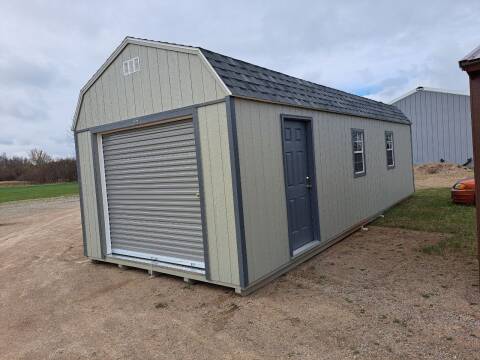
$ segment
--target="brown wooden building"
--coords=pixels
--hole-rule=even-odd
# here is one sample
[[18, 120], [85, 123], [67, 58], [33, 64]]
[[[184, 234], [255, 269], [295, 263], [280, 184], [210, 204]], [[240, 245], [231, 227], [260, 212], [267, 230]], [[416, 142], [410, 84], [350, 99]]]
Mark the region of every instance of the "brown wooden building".
[[[468, 73], [470, 80], [470, 94], [471, 108], [472, 130], [473, 146], [474, 166], [475, 170], [480, 169], [480, 46], [479, 46], [460, 61], [459, 64], [462, 69]], [[479, 261], [480, 259], [480, 202], [476, 201], [477, 238], [478, 244], [477, 248]], [[475, 187], [476, 194], [480, 194], [480, 171], [475, 171]]]

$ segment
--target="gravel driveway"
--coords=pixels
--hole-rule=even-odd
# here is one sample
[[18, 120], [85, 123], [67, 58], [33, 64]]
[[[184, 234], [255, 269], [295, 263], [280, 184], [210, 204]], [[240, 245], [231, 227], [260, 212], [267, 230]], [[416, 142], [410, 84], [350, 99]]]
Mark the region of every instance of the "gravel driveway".
[[149, 278], [146, 272], [90, 262], [83, 257], [78, 197], [43, 201], [21, 202], [0, 206], [0, 358], [5, 359], [345, 359], [480, 359], [480, 304], [476, 259], [453, 254], [446, 258], [423, 254], [418, 250], [421, 246], [438, 240], [443, 235], [375, 227], [355, 234], [248, 297], [239, 297], [231, 290], [205, 284], [187, 285], [180, 279], [168, 276]]

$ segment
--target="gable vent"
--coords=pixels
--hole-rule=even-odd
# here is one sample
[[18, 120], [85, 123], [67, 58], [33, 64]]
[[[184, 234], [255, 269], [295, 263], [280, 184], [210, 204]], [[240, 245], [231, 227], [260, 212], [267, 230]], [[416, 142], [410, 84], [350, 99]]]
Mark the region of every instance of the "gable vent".
[[140, 70], [140, 66], [139, 57], [135, 57], [135, 58], [130, 59], [123, 62], [123, 72], [124, 76], [127, 76]]

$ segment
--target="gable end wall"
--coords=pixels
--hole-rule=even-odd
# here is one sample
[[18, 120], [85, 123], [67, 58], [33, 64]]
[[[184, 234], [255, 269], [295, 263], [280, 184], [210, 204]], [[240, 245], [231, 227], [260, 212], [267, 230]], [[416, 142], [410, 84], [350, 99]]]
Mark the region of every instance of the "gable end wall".
[[[82, 100], [78, 114], [77, 131], [118, 121], [220, 99], [228, 95], [222, 85], [198, 54], [189, 53], [129, 43], [84, 94]], [[138, 56], [140, 60], [140, 71], [124, 77], [123, 70], [123, 62]]]

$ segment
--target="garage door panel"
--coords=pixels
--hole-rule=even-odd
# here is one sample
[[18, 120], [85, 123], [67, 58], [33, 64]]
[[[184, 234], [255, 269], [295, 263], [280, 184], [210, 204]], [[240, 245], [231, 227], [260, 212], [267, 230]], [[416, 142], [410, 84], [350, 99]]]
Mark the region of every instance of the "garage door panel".
[[[110, 180], [113, 182], [120, 183], [124, 181], [126, 183], [129, 181], [140, 181], [144, 180], [152, 182], [161, 181], [167, 182], [171, 182], [182, 179], [183, 182], [185, 178], [191, 178], [191, 181], [198, 182], [197, 174], [196, 171], [188, 170], [181, 170], [179, 171], [162, 169], [162, 174], [154, 173], [142, 173], [130, 174], [114, 175], [110, 175]], [[175, 172], [175, 176], [173, 179], [171, 172]]]
[[111, 176], [110, 181], [110, 186], [119, 186], [126, 185], [124, 186], [135, 185], [142, 186], [143, 184], [147, 184], [150, 186], [156, 185], [159, 186], [170, 186], [171, 184], [186, 183], [187, 186], [194, 185], [199, 182], [198, 181], [197, 177], [192, 175], [193, 174], [186, 171], [184, 175], [176, 173], [174, 178], [167, 173], [161, 174], [164, 176], [123, 176], [119, 177]]
[[133, 139], [130, 141], [126, 141], [118, 140], [114, 138], [108, 139], [104, 146], [104, 150], [106, 153], [110, 153], [114, 151], [126, 149], [146, 150], [153, 146], [160, 146], [168, 144], [175, 144], [179, 141], [183, 141], [194, 140], [194, 134], [188, 132], [188, 130], [182, 130], [181, 132], [177, 132], [168, 136], [166, 136], [160, 139], [161, 134], [155, 134], [150, 136], [140, 137], [137, 139], [139, 140]]
[[133, 204], [128, 202], [123, 204], [117, 202], [117, 204], [109, 205], [109, 209], [111, 208], [116, 211], [121, 211], [127, 209], [132, 210], [147, 211], [153, 213], [171, 214], [176, 213], [186, 217], [192, 215], [192, 216], [196, 215], [200, 217], [201, 213], [199, 209], [198, 212], [196, 207], [173, 206], [167, 205], [163, 205], [159, 206], [156, 204], [150, 205], [152, 206], [146, 205], [139, 206], [135, 203]]
[[103, 135], [102, 145], [109, 220], [111, 247], [113, 254], [134, 256], [200, 268], [204, 268], [204, 257], [203, 236], [197, 164], [193, 122], [189, 120], [146, 128], [142, 128]]
[[[201, 225], [201, 220], [200, 216], [190, 217], [187, 218], [183, 217], [167, 216], [163, 216], [147, 214], [139, 211], [135, 213], [131, 212], [127, 213], [119, 213], [115, 218], [123, 222], [128, 221], [134, 221], [138, 223], [147, 222], [166, 222], [172, 224], [200, 225]], [[170, 215], [175, 215], [173, 214], [167, 214]]]
[[151, 146], [148, 150], [142, 151], [134, 151], [128, 150], [122, 153], [118, 151], [113, 152], [109, 159], [113, 160], [123, 160], [138, 159], [147, 158], [153, 156], [157, 156], [173, 154], [179, 154], [187, 152], [191, 152], [192, 146], [196, 145], [193, 140], [183, 142], [178, 146], [174, 143], [168, 146], [156, 147]]
[[153, 171], [161, 171], [162, 168], [178, 167], [191, 165], [192, 166], [196, 166], [196, 162], [191, 159], [192, 154], [196, 154], [191, 152], [190, 157], [188, 154], [180, 157], [174, 158], [153, 158], [148, 161], [129, 162], [116, 164], [109, 164], [105, 168], [106, 171], [109, 171], [113, 174], [120, 173], [133, 170], [141, 169]]
[[174, 227], [160, 223], [146, 223], [143, 225], [137, 225], [130, 222], [115, 222], [114, 225], [114, 230], [110, 233], [114, 233], [116, 231], [120, 233], [141, 234], [145, 235], [154, 234], [158, 234], [163, 236], [172, 237], [172, 239], [184, 239], [187, 243], [190, 239], [194, 239], [191, 241], [196, 241], [197, 239], [202, 237], [201, 227], [198, 229], [186, 227]]
[[147, 186], [155, 190], [159, 190], [180, 192], [184, 189], [188, 190], [195, 184], [190, 181], [183, 181], [179, 180], [178, 182], [173, 181], [171, 182], [166, 182], [158, 184], [153, 181], [138, 181], [124, 182], [120, 184], [110, 184], [111, 189], [116, 189], [120, 191], [122, 190], [135, 189], [141, 191]]
[[202, 249], [202, 245], [198, 242], [196, 237], [191, 235], [185, 235], [171, 234], [160, 232], [155, 232], [155, 237], [153, 237], [149, 229], [149, 232], [132, 229], [131, 230], [125, 229], [117, 229], [111, 233], [118, 237], [118, 241], [127, 241], [131, 242], [136, 239], [140, 239], [142, 241], [143, 247], [162, 246], [166, 246], [173, 247], [179, 251], [186, 251], [182, 248], [188, 245], [189, 252], [193, 251], [196, 249]]
[[[169, 164], [164, 166], [159, 165], [134, 169], [131, 168], [127, 169], [119, 169], [121, 170], [111, 169], [108, 171], [109, 175], [128, 176], [147, 176], [165, 173], [168, 172], [172, 172], [174, 173], [178, 171], [196, 171], [196, 164], [193, 163], [188, 165], [181, 165], [183, 166]], [[131, 171], [135, 169], [135, 172]]]
[[168, 126], [168, 124], [158, 126], [150, 127], [138, 128], [120, 132], [110, 133], [111, 136], [107, 139], [107, 142], [114, 145], [120, 142], [125, 143], [141, 142], [146, 139], [155, 139], [159, 138], [162, 140], [170, 138], [174, 136], [178, 136], [185, 135], [191, 136], [192, 134], [190, 131], [191, 125], [190, 127], [191, 120], [187, 120], [182, 123], [178, 122], [174, 124], [175, 128], [162, 128], [162, 126]]
[[144, 139], [138, 143], [134, 142], [124, 142], [115, 143], [109, 142], [104, 146], [104, 150], [107, 154], [112, 153], [118, 151], [124, 151], [124, 152], [133, 150], [134, 151], [141, 151], [158, 148], [173, 146], [179, 142], [190, 141], [194, 141], [194, 135], [178, 135], [159, 140], [154, 138], [150, 139]]
[[133, 228], [137, 228], [140, 230], [145, 229], [145, 227], [150, 227], [157, 226], [161, 228], [166, 228], [174, 230], [177, 229], [181, 231], [191, 231], [195, 232], [199, 231], [201, 236], [202, 227], [200, 223], [188, 223], [182, 222], [174, 223], [175, 219], [170, 219], [161, 221], [157, 221], [154, 219], [144, 219], [134, 220], [122, 217], [113, 223], [120, 228], [122, 227]]
[[165, 211], [150, 211], [131, 209], [118, 209], [116, 219], [128, 220], [149, 221], [181, 223], [201, 224], [201, 215], [193, 213], [194, 214], [187, 214], [179, 212]]
[[152, 162], [160, 162], [164, 163], [171, 162], [175, 164], [181, 160], [189, 160], [189, 163], [191, 163], [192, 156], [195, 156], [195, 150], [194, 146], [189, 146], [191, 147], [181, 149], [177, 152], [172, 151], [167, 154], [161, 154], [157, 155], [148, 153], [133, 158], [113, 159], [115, 160], [110, 159], [108, 166], [113, 169], [118, 168], [122, 169], [128, 167], [133, 164], [139, 166], [152, 164]]
[[[141, 128], [134, 129], [126, 131], [119, 132], [108, 134], [112, 136], [106, 141], [118, 141], [131, 142], [137, 139], [142, 139], [149, 136], [152, 138], [156, 138], [160, 137], [162, 139], [167, 138], [173, 135], [177, 134], [181, 131], [187, 134], [191, 134], [189, 130], [191, 126], [191, 120], [185, 120], [181, 122], [179, 121], [175, 122], [175, 129], [158, 126], [153, 126]], [[168, 133], [163, 136], [158, 136], [158, 134], [163, 134]], [[136, 132], [137, 130], [141, 130], [141, 132]]]
[[159, 153], [172, 151], [176, 151], [177, 148], [187, 148], [195, 145], [194, 139], [189, 139], [183, 140], [174, 141], [162, 144], [153, 144], [146, 146], [141, 146], [134, 148], [129, 148], [125, 149], [121, 148], [109, 152], [112, 159], [122, 158], [127, 157], [127, 158], [139, 156], [143, 156], [145, 154], [154, 153], [158, 152]]

